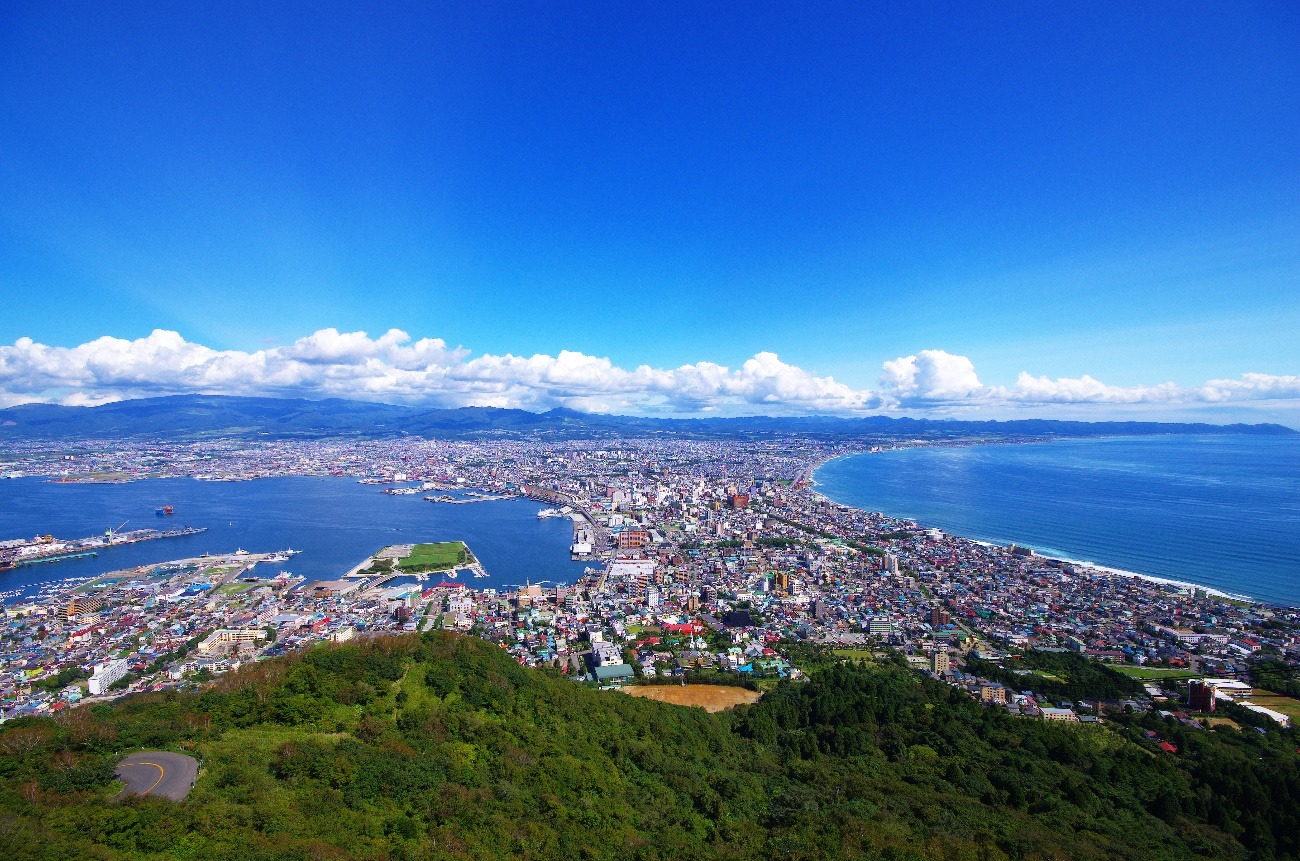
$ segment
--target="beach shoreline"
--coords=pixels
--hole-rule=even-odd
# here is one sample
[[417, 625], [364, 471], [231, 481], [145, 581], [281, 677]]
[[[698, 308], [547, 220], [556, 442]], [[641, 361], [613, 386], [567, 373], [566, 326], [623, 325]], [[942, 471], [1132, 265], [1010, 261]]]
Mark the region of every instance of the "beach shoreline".
[[[833, 461], [851, 457], [928, 447], [943, 448], [966, 447], [982, 443], [957, 444], [940, 441], [921, 445], [839, 453], [818, 461], [807, 470], [807, 485], [814, 496], [829, 503], [894, 519], [916, 524], [919, 528], [938, 529], [945, 534], [986, 547], [1006, 547], [1012, 544], [1030, 549], [1039, 557], [1110, 576], [1134, 578], [1164, 586], [1185, 590], [1198, 590], [1220, 599], [1265, 606], [1284, 605], [1241, 593], [1235, 593], [1200, 583], [1120, 568], [1062, 554], [1057, 550], [1041, 549], [1033, 544], [1014, 541], [1005, 544], [960, 534], [935, 526], [929, 526], [916, 519], [883, 511], [875, 511], [835, 500], [817, 489], [816, 472]], [[1039, 440], [1035, 442], [1047, 442], [1052, 440]], [[1031, 444], [1027, 442], [1013, 444]]]

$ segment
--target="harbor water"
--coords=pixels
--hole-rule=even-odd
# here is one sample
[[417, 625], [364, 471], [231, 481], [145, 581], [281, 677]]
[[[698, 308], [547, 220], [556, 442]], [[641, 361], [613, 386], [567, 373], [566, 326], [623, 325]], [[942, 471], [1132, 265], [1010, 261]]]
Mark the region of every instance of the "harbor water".
[[[531, 582], [570, 583], [580, 577], [585, 566], [568, 558], [573, 529], [568, 518], [540, 519], [535, 515], [547, 506], [523, 498], [453, 504], [424, 502], [420, 494], [392, 496], [348, 478], [324, 477], [271, 478], [242, 482], [211, 482], [188, 479], [162, 479], [119, 484], [61, 484], [32, 477], [0, 481], [0, 540], [48, 534], [65, 539], [86, 537], [126, 523], [126, 528], [208, 527], [206, 533], [107, 548], [95, 556], [27, 566], [0, 573], [0, 589], [8, 602], [33, 597], [46, 584], [206, 553], [263, 552], [292, 548], [303, 552], [278, 566], [262, 566], [270, 576], [284, 569], [312, 581], [337, 578], [384, 545], [463, 539], [488, 572], [488, 578], [460, 577], [472, 588], [504, 588]], [[154, 511], [165, 504], [173, 506], [173, 516], [159, 518]]]

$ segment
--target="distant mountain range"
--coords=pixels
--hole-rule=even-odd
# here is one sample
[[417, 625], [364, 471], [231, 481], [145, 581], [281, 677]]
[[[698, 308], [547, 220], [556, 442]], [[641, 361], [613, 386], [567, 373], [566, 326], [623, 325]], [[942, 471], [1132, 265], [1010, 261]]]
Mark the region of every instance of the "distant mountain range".
[[179, 439], [209, 437], [292, 438], [412, 436], [461, 439], [617, 437], [754, 438], [793, 434], [824, 437], [1101, 436], [1181, 433], [1287, 435], [1298, 432], [1278, 424], [1226, 425], [1142, 422], [1091, 422], [1044, 420], [988, 421], [931, 420], [880, 416], [848, 418], [830, 416], [673, 419], [591, 414], [561, 408], [539, 413], [524, 410], [477, 407], [433, 409], [337, 399], [320, 400], [186, 395], [121, 401], [94, 407], [30, 404], [0, 410], [0, 439], [91, 439], [138, 437]]

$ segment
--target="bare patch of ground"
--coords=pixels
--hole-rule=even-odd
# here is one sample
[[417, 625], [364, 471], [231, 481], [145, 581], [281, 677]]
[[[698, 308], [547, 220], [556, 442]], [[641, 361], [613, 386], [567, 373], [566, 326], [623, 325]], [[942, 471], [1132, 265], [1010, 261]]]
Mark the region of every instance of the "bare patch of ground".
[[632, 696], [648, 698], [667, 703], [684, 706], [701, 707], [711, 713], [721, 712], [741, 704], [750, 704], [757, 701], [761, 696], [760, 692], [737, 687], [718, 685], [697, 684], [684, 686], [678, 685], [645, 685], [627, 686], [621, 689]]

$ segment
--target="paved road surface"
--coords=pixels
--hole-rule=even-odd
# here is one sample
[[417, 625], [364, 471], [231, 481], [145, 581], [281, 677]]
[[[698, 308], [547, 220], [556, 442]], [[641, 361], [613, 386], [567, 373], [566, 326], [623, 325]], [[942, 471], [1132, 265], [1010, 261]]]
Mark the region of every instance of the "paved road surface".
[[177, 801], [183, 800], [189, 793], [197, 776], [198, 764], [196, 760], [183, 754], [161, 751], [146, 751], [133, 754], [125, 758], [116, 770], [116, 776], [127, 783], [122, 796], [131, 794], [161, 796]]

